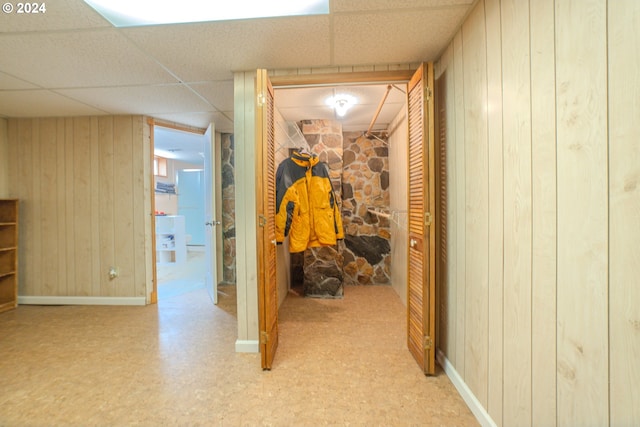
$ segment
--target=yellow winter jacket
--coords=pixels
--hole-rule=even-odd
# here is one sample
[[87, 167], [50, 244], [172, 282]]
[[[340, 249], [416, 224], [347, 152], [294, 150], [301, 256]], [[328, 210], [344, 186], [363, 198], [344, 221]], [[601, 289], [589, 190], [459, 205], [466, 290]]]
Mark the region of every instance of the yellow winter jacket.
[[319, 161], [318, 157], [294, 152], [294, 154], [279, 165], [276, 175], [276, 242], [282, 243], [285, 237], [289, 236], [289, 249], [291, 253], [303, 251], [309, 247], [316, 247], [336, 244], [338, 239], [344, 238], [341, 216], [337, 201], [331, 183], [327, 166]]

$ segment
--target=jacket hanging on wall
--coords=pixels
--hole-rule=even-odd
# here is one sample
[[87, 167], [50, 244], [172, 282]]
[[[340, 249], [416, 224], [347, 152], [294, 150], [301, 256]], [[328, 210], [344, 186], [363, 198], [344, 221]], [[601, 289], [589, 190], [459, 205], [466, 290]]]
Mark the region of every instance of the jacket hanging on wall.
[[310, 247], [317, 247], [337, 244], [337, 240], [344, 238], [341, 215], [330, 179], [327, 165], [319, 160], [317, 156], [298, 152], [294, 152], [292, 156], [281, 162], [276, 173], [276, 241], [281, 244], [288, 235], [290, 252], [300, 252]]

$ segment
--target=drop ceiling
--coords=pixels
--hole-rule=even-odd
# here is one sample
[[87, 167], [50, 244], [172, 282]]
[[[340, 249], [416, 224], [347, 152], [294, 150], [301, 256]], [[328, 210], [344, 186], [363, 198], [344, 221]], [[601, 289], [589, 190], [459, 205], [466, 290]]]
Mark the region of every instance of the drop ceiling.
[[[322, 68], [329, 70], [355, 66], [373, 66], [381, 64], [414, 64], [437, 59], [450, 41], [476, 0], [331, 0], [329, 15], [303, 16], [125, 28], [116, 28], [81, 0], [51, 0], [46, 2], [46, 13], [32, 14], [0, 13], [0, 117], [51, 117], [126, 114], [143, 114], [163, 120], [204, 128], [212, 121], [220, 132], [233, 132], [233, 72], [262, 68], [274, 70]], [[304, 118], [323, 118], [324, 96], [334, 89], [325, 87], [309, 89], [281, 89], [275, 100], [286, 121]], [[387, 86], [350, 87], [364, 100], [345, 121], [345, 127], [368, 125]], [[393, 88], [388, 101], [391, 107], [402, 93]], [[382, 112], [377, 126], [383, 126], [388, 119]]]

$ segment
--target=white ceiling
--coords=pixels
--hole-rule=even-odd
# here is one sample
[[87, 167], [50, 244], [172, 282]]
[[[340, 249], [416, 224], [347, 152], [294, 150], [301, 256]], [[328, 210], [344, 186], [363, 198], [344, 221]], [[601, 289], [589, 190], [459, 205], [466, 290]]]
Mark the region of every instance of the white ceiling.
[[[436, 59], [449, 42], [476, 0], [331, 0], [329, 15], [274, 18], [174, 25], [116, 28], [81, 0], [48, 0], [45, 13], [26, 15], [0, 13], [0, 118], [130, 114], [142, 114], [165, 120], [202, 128], [214, 121], [217, 131], [233, 133], [233, 72], [263, 68], [273, 70], [387, 64], [412, 64]], [[275, 101], [285, 119], [316, 118], [330, 88], [280, 90]], [[351, 87], [364, 101], [348, 113], [359, 123], [369, 123], [387, 86], [377, 88]], [[391, 97], [402, 93], [393, 88], [388, 102], [393, 103]], [[378, 123], [381, 127], [387, 119], [382, 113]]]

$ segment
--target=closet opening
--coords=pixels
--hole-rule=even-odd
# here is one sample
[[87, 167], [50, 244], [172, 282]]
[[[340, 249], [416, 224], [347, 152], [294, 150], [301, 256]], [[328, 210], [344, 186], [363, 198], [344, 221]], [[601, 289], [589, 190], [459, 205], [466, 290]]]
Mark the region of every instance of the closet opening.
[[280, 304], [289, 293], [311, 298], [344, 298], [344, 286], [392, 286], [406, 304], [407, 221], [406, 154], [406, 82], [365, 84], [344, 84], [300, 87], [276, 86], [274, 91], [275, 155], [275, 169], [296, 152], [302, 151], [315, 156], [327, 167], [333, 191], [340, 209], [343, 237], [337, 244], [307, 248], [300, 252], [291, 252], [287, 239], [277, 248], [278, 290]]
[[[305, 296], [317, 290], [320, 298], [341, 298], [345, 289], [344, 278], [353, 273], [360, 286], [350, 288], [361, 291], [366, 280], [385, 279], [384, 266], [398, 265], [406, 274], [404, 280], [386, 276], [392, 284], [405, 288], [406, 292], [398, 292], [406, 307], [408, 350], [425, 374], [435, 374], [435, 234], [436, 218], [435, 205], [435, 172], [433, 76], [433, 63], [423, 63], [403, 79], [393, 79], [393, 83], [407, 82], [404, 109], [406, 122], [390, 126], [398, 139], [394, 144], [394, 133], [388, 132], [386, 144], [375, 145], [373, 141], [384, 142], [384, 132], [372, 140], [373, 131], [362, 125], [356, 131], [345, 128], [344, 121], [336, 123], [337, 110], [324, 108], [325, 117], [319, 116], [324, 112], [306, 96], [298, 106], [276, 98], [276, 91], [300, 89], [268, 77], [267, 70], [257, 70], [255, 83], [256, 99], [256, 170], [257, 246], [259, 343], [263, 369], [270, 370], [279, 344], [278, 311], [291, 284], [287, 274], [287, 263], [277, 263], [278, 256], [290, 260], [282, 245], [275, 246], [281, 236], [275, 224], [279, 205], [285, 200], [277, 195], [278, 181], [283, 175], [276, 170], [276, 163], [282, 162], [281, 157], [276, 160], [276, 132], [278, 119], [285, 122], [289, 111], [302, 110], [300, 105], [309, 107], [304, 116], [292, 120], [303, 135], [308, 151], [318, 150], [316, 159], [326, 162], [324, 170], [314, 177], [313, 167], [301, 174], [307, 185], [300, 188], [301, 192], [312, 192], [306, 190], [318, 176], [332, 180], [327, 192], [336, 193], [344, 205], [353, 204], [352, 211], [344, 210], [344, 247], [350, 250], [341, 252], [340, 243], [329, 251], [321, 244], [317, 254], [309, 254], [309, 247], [319, 246], [290, 239], [290, 245], [296, 244], [297, 252], [305, 250], [304, 269], [318, 265], [320, 273], [312, 283], [302, 282]], [[397, 210], [398, 215], [406, 209], [406, 231], [397, 233], [409, 244], [398, 245], [397, 252], [391, 246], [392, 233], [388, 232], [390, 253], [377, 271], [367, 260], [367, 251], [376, 250], [372, 237], [380, 238], [380, 221], [389, 221], [395, 216], [390, 194], [407, 197]], [[313, 222], [314, 227], [324, 227], [331, 210], [321, 199], [327, 195], [321, 191], [309, 206], [322, 208], [318, 212], [321, 224], [316, 221], [316, 210], [309, 208], [307, 215], [296, 218], [287, 212], [286, 219]], [[382, 91], [388, 90], [388, 82], [372, 79], [379, 76], [376, 72], [367, 74], [368, 79], [358, 80], [359, 74], [347, 75], [354, 80], [312, 88], [316, 92], [350, 86], [353, 90], [378, 83], [385, 83]], [[396, 147], [404, 164], [397, 169], [391, 166], [389, 147]], [[393, 182], [406, 187], [406, 191], [389, 191], [387, 204], [381, 187], [390, 188]], [[319, 283], [330, 285], [330, 290], [309, 289]], [[403, 263], [392, 261], [395, 252], [406, 257]], [[302, 165], [315, 165], [308, 156], [302, 158]], [[287, 201], [286, 207], [296, 214], [296, 207]], [[325, 239], [326, 245], [334, 245], [335, 237]], [[380, 186], [375, 189], [370, 181], [374, 176]], [[326, 95], [316, 97], [325, 105]], [[328, 97], [335, 101], [339, 94], [333, 93]], [[395, 171], [399, 174], [396, 181], [390, 174]], [[361, 228], [375, 233], [363, 235]], [[288, 140], [282, 139], [282, 146], [287, 147]], [[285, 188], [296, 180], [285, 181]], [[309, 119], [309, 111], [313, 112], [315, 119]], [[294, 142], [290, 148], [301, 148]], [[358, 104], [353, 105], [354, 116]]]

